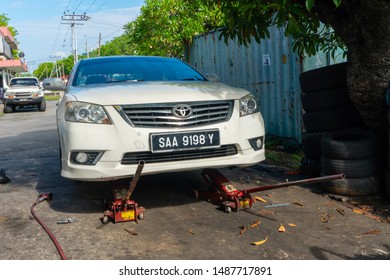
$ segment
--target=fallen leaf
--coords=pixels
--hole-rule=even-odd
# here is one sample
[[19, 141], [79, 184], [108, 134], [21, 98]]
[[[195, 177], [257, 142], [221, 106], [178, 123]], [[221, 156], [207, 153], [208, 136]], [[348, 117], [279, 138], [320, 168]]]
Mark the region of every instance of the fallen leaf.
[[323, 223], [327, 223], [329, 220], [330, 216], [328, 215], [321, 215], [321, 220]]
[[270, 194], [268, 194], [265, 196], [272, 197], [272, 195]]
[[196, 235], [193, 231], [191, 227], [187, 229], [187, 231], [189, 234]]
[[268, 239], [268, 236], [263, 240], [255, 242], [252, 242], [251, 245], [256, 245], [256, 246], [264, 244]]
[[271, 210], [262, 210], [257, 212], [261, 215], [272, 215], [274, 212]]
[[245, 233], [247, 229], [246, 226], [243, 225], [239, 227], [240, 229], [240, 233], [239, 234], [240, 236]]
[[297, 227], [297, 225], [292, 223], [288, 223], [288, 226], [293, 227]]
[[337, 208], [336, 211], [340, 214], [344, 216], [345, 215], [345, 211], [343, 209]]
[[127, 229], [124, 229], [125, 231], [132, 235], [138, 235], [138, 233]]
[[259, 220], [257, 220], [248, 227], [252, 228], [257, 227], [260, 225], [261, 221]]
[[365, 212], [358, 209], [353, 209], [353, 213], [354, 212], [358, 214], [363, 215], [364, 213]]
[[293, 204], [303, 207], [303, 205], [302, 204], [298, 202], [294, 202]]
[[363, 233], [363, 235], [377, 235], [383, 232], [380, 230], [374, 229], [376, 230], [373, 230]]
[[281, 224], [278, 230], [280, 232], [285, 232], [286, 231], [285, 227]]
[[4, 216], [0, 216], [0, 221], [6, 221], [10, 219]]
[[258, 201], [260, 201], [266, 203], [269, 202], [263, 198], [259, 196], [255, 196], [255, 200]]

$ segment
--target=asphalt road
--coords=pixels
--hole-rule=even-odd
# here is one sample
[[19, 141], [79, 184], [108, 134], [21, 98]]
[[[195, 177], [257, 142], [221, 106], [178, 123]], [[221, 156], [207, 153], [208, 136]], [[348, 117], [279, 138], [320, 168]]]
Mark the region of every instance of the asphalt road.
[[[55, 122], [55, 102], [48, 102], [46, 112], [29, 109], [0, 116], [0, 169], [4, 169], [11, 182], [0, 186], [0, 260], [30, 259], [60, 259], [59, 254], [48, 236], [30, 213], [30, 208], [40, 193], [53, 192], [53, 199], [49, 202], [44, 201], [35, 207], [35, 211], [51, 230], [69, 259], [106, 260], [117, 259], [170, 259], [203, 260], [228, 259], [232, 260], [281, 259], [297, 260], [302, 259], [390, 259], [390, 249], [389, 204], [378, 197], [367, 197], [362, 203], [354, 199], [344, 202], [332, 198], [323, 192], [319, 186], [295, 186], [255, 193], [266, 201], [258, 202], [251, 210], [228, 214], [219, 210], [214, 204], [191, 197], [193, 189], [206, 190], [208, 185], [201, 178], [200, 171], [146, 176], [142, 176], [133, 197], [138, 203], [146, 208], [145, 217], [143, 221], [103, 225], [100, 220], [106, 207], [104, 201], [111, 196], [110, 183], [80, 184], [60, 177], [58, 143]], [[288, 175], [283, 168], [260, 164], [246, 169], [221, 169], [222, 173], [230, 179], [238, 189], [248, 188], [287, 180], [302, 179], [294, 175]], [[57, 224], [58, 219], [75, 218], [74, 223]], [[263, 244], [256, 246], [250, 243], [265, 240]], [[281, 224], [285, 230], [280, 232]]]

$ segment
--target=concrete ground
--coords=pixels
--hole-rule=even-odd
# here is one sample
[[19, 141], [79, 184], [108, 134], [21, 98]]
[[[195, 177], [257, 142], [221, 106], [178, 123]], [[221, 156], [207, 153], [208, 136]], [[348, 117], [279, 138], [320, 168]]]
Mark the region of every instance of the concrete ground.
[[[121, 259], [179, 259], [192, 260], [237, 259], [242, 260], [271, 259], [304, 260], [323, 259], [390, 259], [390, 249], [389, 202], [378, 196], [345, 199], [324, 193], [319, 185], [294, 186], [254, 193], [265, 201], [258, 201], [252, 209], [229, 214], [219, 210], [217, 206], [192, 196], [193, 189], [206, 190], [207, 186], [198, 171], [148, 176], [142, 176], [133, 196], [134, 200], [146, 208], [145, 218], [137, 223], [133, 222], [101, 224], [101, 219], [106, 208], [104, 201], [111, 196], [110, 184], [106, 183], [78, 183], [64, 179], [60, 175], [57, 137], [55, 123], [55, 102], [48, 102], [47, 112], [39, 112], [33, 108], [0, 116], [0, 169], [4, 169], [11, 182], [0, 185], [0, 260], [56, 260], [60, 257], [50, 238], [31, 215], [30, 208], [40, 193], [53, 192], [53, 199], [39, 204], [34, 208], [37, 214], [53, 232], [66, 256], [70, 259], [102, 260]], [[239, 189], [250, 188], [258, 186], [304, 178], [297, 175], [292, 175], [283, 167], [260, 164], [246, 169], [223, 169], [219, 170]], [[73, 223], [57, 224], [58, 219], [75, 218]], [[265, 240], [263, 244], [257, 246], [250, 243]], [[280, 231], [282, 225], [285, 230]]]

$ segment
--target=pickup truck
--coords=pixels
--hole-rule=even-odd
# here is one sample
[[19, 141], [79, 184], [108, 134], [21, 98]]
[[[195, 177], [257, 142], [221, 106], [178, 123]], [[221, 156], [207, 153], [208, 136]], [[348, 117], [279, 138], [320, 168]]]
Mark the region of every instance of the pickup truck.
[[46, 100], [42, 88], [39, 83], [39, 80], [35, 77], [15, 77], [10, 80], [10, 85], [4, 94], [4, 100], [3, 98], [4, 106], [4, 113], [10, 113], [14, 112], [16, 108], [22, 108], [28, 106], [36, 106], [39, 111], [46, 111]]

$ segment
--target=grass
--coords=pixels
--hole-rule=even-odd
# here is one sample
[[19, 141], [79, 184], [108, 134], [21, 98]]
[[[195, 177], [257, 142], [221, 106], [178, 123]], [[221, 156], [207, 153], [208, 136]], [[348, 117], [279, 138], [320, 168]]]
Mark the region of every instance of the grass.
[[45, 99], [48, 101], [55, 101], [60, 99], [60, 95], [45, 95]]
[[265, 148], [266, 162], [276, 165], [283, 166], [293, 171], [296, 171], [300, 169], [301, 161], [303, 154], [302, 149], [301, 151], [300, 145], [296, 140], [289, 138], [285, 138], [269, 135], [266, 136]]

